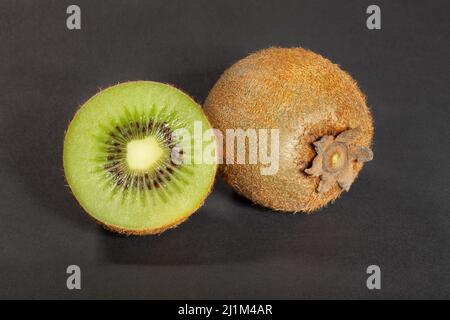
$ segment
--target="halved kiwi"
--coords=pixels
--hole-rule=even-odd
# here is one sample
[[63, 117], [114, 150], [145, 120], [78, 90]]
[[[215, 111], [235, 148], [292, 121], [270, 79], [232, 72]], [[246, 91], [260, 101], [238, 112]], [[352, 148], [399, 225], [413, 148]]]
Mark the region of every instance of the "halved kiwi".
[[80, 108], [71, 122], [65, 136], [63, 158], [66, 179], [74, 195], [82, 207], [97, 221], [108, 229], [121, 233], [138, 235], [159, 233], [182, 222], [200, 207], [209, 193], [215, 178], [216, 166], [215, 161], [191, 161], [204, 156], [204, 150], [210, 150], [213, 157], [215, 152], [214, 134], [209, 134], [211, 127], [198, 104], [180, 90], [165, 84], [146, 81], [139, 81], [120, 84], [101, 91], [89, 100]]

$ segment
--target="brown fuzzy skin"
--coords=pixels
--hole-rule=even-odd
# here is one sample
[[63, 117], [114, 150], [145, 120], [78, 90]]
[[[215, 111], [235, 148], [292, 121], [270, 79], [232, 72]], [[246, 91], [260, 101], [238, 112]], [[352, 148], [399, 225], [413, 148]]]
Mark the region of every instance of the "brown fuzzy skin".
[[[279, 171], [274, 175], [265, 176], [260, 174], [260, 168], [268, 166], [263, 164], [223, 164], [220, 169], [223, 177], [237, 192], [258, 204], [275, 210], [291, 212], [311, 212], [336, 199], [343, 190], [337, 185], [323, 193], [316, 192], [321, 178], [308, 176], [303, 170], [310, 167], [316, 153], [312, 144], [325, 135], [335, 135], [352, 128], [360, 128], [362, 133], [355, 143], [370, 148], [373, 135], [372, 117], [366, 103], [365, 97], [353, 79], [336, 65], [320, 55], [301, 48], [270, 48], [255, 53], [239, 61], [224, 72], [211, 91], [205, 102], [204, 109], [214, 127], [225, 133], [225, 129], [265, 129], [276, 128], [280, 129], [280, 144]], [[355, 161], [352, 165], [356, 176], [362, 168], [362, 164]]]

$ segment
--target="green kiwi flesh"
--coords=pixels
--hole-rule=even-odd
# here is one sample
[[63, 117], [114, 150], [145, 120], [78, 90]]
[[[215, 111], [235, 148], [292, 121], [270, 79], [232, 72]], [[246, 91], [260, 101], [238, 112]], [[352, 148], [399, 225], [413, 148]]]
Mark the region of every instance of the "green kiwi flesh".
[[[193, 148], [198, 135], [194, 135], [194, 123], [200, 124], [202, 137], [211, 127], [199, 105], [187, 95], [172, 86], [160, 83], [147, 81], [126, 82], [103, 90], [87, 101], [78, 111], [68, 127], [64, 141], [63, 160], [66, 179], [74, 196], [87, 213], [108, 229], [121, 233], [138, 235], [159, 233], [182, 222], [200, 207], [209, 193], [214, 181], [217, 165], [213, 162], [180, 161], [189, 156], [193, 158], [196, 152], [201, 152], [207, 148], [215, 152], [214, 135], [207, 139], [201, 139], [201, 149]], [[178, 129], [189, 133], [189, 139], [176, 139], [175, 133]]]

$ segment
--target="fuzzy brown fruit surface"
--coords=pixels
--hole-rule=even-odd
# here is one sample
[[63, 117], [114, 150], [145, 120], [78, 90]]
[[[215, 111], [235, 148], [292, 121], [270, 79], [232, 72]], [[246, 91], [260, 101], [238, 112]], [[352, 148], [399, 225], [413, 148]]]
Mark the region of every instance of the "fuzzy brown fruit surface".
[[225, 155], [227, 146], [224, 138], [224, 163], [220, 169], [223, 177], [238, 193], [263, 206], [282, 211], [297, 212], [311, 212], [336, 199], [343, 191], [348, 189], [362, 168], [364, 162], [372, 159], [371, 145], [373, 134], [372, 116], [367, 106], [365, 97], [354, 80], [335, 64], [320, 55], [301, 48], [271, 48], [254, 53], [239, 61], [224, 72], [211, 91], [205, 102], [204, 109], [212, 125], [223, 133], [228, 129], [279, 129], [279, 169], [274, 175], [261, 175], [261, 168], [268, 166], [260, 162], [253, 164], [240, 164], [226, 163]]

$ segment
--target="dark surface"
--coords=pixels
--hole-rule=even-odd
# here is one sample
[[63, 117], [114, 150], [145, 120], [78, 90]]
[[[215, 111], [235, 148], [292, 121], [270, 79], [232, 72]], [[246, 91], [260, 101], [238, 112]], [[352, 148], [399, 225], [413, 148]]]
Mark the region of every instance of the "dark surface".
[[[75, 1], [82, 9], [82, 31], [67, 31], [65, 8], [74, 1], [0, 1], [0, 298], [380, 298], [450, 298], [449, 119], [450, 1], [375, 1], [382, 9], [382, 31], [370, 31], [365, 27], [366, 9], [372, 1], [85, 1]], [[64, 131], [78, 106], [100, 89], [127, 80], [145, 79], [173, 83], [202, 102], [224, 68], [251, 52], [271, 45], [305, 47], [323, 54], [350, 72], [367, 95], [375, 120], [374, 161], [368, 164], [351, 190], [335, 203], [311, 216], [280, 214], [253, 205], [236, 195], [221, 180], [200, 211], [180, 227], [155, 237], [126, 238], [107, 233], [90, 221], [65, 186], [61, 161]], [[66, 266], [77, 263], [82, 269], [82, 291], [66, 290]], [[366, 287], [366, 267], [372, 264], [380, 265], [382, 272], [382, 291], [369, 291]]]

